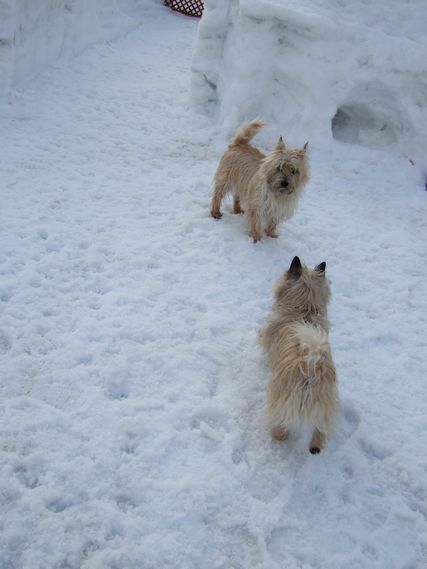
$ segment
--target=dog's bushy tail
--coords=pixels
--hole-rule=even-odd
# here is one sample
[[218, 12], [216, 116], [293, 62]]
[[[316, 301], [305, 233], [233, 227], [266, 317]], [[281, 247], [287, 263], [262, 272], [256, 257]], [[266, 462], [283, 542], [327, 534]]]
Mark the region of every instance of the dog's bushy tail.
[[246, 144], [258, 133], [258, 131], [264, 127], [266, 123], [259, 119], [255, 119], [240, 126], [231, 140], [229, 144], [229, 148]]
[[284, 329], [281, 337], [280, 350], [275, 357], [280, 356], [273, 368], [273, 378], [269, 386], [268, 397], [268, 406], [265, 412], [265, 418], [267, 425], [271, 428], [279, 426], [286, 428], [305, 422], [317, 428], [328, 437], [332, 432], [338, 408], [338, 394], [336, 384], [336, 373], [329, 346], [327, 333], [321, 328], [303, 323], [298, 323]]

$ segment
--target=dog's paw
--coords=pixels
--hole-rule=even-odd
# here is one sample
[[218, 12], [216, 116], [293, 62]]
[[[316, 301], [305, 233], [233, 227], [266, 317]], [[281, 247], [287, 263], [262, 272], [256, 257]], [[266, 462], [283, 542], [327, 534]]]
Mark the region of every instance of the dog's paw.
[[271, 232], [273, 233], [267, 233], [266, 235], [271, 238], [274, 238], [275, 239], [279, 237], [279, 234], [277, 233]]
[[289, 435], [289, 434], [288, 430], [284, 428], [279, 426], [280, 427], [274, 427], [272, 430], [272, 437], [276, 440], [280, 441], [284, 441], [288, 439]]
[[215, 219], [221, 219], [222, 215], [223, 214], [219, 211], [213, 211], [213, 209], [211, 212], [211, 216]]

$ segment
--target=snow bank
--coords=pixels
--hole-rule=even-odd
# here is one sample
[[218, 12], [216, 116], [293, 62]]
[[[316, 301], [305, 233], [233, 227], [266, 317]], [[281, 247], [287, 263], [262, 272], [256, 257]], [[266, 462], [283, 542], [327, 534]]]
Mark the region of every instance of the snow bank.
[[0, 4], [0, 95], [4, 94], [12, 87], [33, 76], [60, 56], [74, 56], [90, 45], [99, 41], [105, 41], [116, 37], [136, 25], [135, 10], [138, 6], [151, 0], [36, 0], [3, 0]]
[[244, 119], [260, 116], [282, 126], [285, 133], [298, 144], [308, 137], [323, 143], [332, 137], [338, 140], [375, 147], [390, 147], [396, 144], [406, 155], [420, 155], [427, 142], [427, 43], [422, 25], [427, 19], [427, 4], [421, 0], [410, 0], [403, 6], [392, 6], [385, 0], [369, 4], [363, 1], [331, 0], [324, 2], [286, 0], [207, 0], [205, 12], [200, 25], [192, 67], [192, 94], [194, 102], [206, 110], [216, 112], [227, 133]]

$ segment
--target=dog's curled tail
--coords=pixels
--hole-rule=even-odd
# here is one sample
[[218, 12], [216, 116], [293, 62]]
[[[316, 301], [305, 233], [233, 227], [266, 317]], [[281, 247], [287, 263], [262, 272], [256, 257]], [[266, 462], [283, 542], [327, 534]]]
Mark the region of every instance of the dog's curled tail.
[[266, 123], [260, 119], [256, 119], [249, 122], [242, 124], [237, 130], [234, 136], [231, 140], [229, 144], [229, 148], [246, 144], [258, 133], [258, 131], [264, 127]]

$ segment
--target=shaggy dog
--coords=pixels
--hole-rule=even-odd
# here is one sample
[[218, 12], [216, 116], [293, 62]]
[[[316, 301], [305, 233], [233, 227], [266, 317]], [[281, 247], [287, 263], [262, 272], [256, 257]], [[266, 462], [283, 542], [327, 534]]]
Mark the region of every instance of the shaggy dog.
[[233, 191], [234, 200], [233, 213], [244, 213], [240, 206], [244, 208], [249, 229], [249, 234], [255, 242], [259, 241], [264, 233], [270, 237], [278, 237], [276, 230], [278, 224], [292, 217], [303, 189], [309, 178], [309, 167], [306, 152], [308, 143], [301, 149], [293, 149], [286, 146], [281, 137], [272, 151], [265, 155], [251, 145], [250, 141], [265, 124], [260, 120], [254, 120], [239, 127], [221, 159], [214, 178], [214, 185], [211, 208], [211, 215], [218, 220], [222, 215], [220, 209], [221, 203], [227, 193]]
[[335, 369], [328, 340], [327, 306], [330, 296], [330, 290], [325, 275], [326, 263], [321, 263], [312, 270], [302, 266], [299, 257], [294, 257], [289, 269], [278, 281], [275, 288], [275, 301], [267, 323], [260, 333], [260, 342], [267, 352], [271, 366], [272, 376], [268, 389], [266, 420], [274, 438], [284, 441], [287, 437], [289, 428], [304, 422], [312, 426], [314, 431], [309, 447], [311, 454], [317, 454], [324, 447], [326, 439], [332, 432], [339, 405]]

